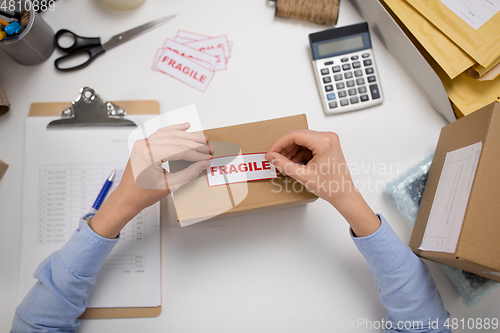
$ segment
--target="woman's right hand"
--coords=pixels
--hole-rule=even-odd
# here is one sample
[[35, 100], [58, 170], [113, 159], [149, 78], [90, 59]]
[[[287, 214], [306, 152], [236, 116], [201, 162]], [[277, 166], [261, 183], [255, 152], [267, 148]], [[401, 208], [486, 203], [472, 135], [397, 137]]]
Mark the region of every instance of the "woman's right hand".
[[293, 130], [276, 141], [265, 157], [284, 175], [292, 177], [301, 183], [310, 191], [330, 203], [341, 213], [351, 226], [356, 235], [361, 236], [369, 235], [378, 229], [380, 222], [378, 218], [366, 203], [354, 184], [342, 151], [338, 135], [332, 132], [319, 132], [308, 130]]

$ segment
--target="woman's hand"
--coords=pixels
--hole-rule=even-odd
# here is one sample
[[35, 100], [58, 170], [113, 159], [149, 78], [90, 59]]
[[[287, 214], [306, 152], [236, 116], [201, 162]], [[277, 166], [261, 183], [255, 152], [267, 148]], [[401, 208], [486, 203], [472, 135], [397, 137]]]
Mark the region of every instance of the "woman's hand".
[[[96, 214], [89, 223], [90, 227], [97, 233], [106, 238], [115, 238], [124, 226], [141, 211], [157, 202], [186, 183], [196, 178], [204, 170], [210, 167], [211, 149], [207, 144], [207, 138], [202, 135], [185, 132], [190, 127], [189, 123], [163, 127], [145, 139], [137, 141], [134, 145], [128, 162], [119, 185], [108, 197]], [[185, 160], [193, 163], [184, 169], [174, 173], [167, 172], [162, 166], [165, 161]]]
[[341, 213], [351, 226], [357, 236], [366, 236], [377, 230], [380, 225], [380, 221], [363, 199], [353, 182], [346, 162], [342, 152], [338, 136], [331, 132], [319, 132], [308, 130], [295, 130], [289, 132], [277, 141], [265, 156], [283, 175], [292, 177], [303, 184], [308, 190], [330, 203]]

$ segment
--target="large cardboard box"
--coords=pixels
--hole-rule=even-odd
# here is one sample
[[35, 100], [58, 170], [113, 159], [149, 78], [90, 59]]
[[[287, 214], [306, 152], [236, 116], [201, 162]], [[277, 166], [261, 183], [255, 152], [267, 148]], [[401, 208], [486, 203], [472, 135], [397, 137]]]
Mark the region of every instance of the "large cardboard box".
[[[410, 247], [418, 256], [461, 269], [500, 282], [500, 178], [499, 174], [500, 156], [500, 104], [495, 102], [479, 110], [446, 126], [442, 129], [410, 242]], [[472, 147], [480, 147], [480, 152], [467, 153]], [[472, 166], [468, 166], [468, 161], [473, 162]], [[443, 248], [440, 252], [435, 248]]]
[[0, 161], [0, 179], [2, 178], [8, 168], [8, 164], [7, 164], [1, 160]]
[[[307, 191], [303, 185], [289, 177], [285, 177], [280, 174], [277, 179], [271, 179], [229, 184], [209, 187], [205, 171], [199, 177], [174, 192], [173, 197], [177, 218], [182, 226], [184, 226], [213, 218], [219, 218], [276, 208], [292, 206], [314, 201], [318, 198], [313, 194]], [[265, 153], [270, 150], [274, 142], [289, 131], [295, 129], [308, 129], [306, 115], [293, 116], [233, 126], [205, 130], [204, 134], [208, 136], [210, 145], [215, 148], [213, 158], [243, 154]], [[170, 163], [171, 172], [180, 167]]]

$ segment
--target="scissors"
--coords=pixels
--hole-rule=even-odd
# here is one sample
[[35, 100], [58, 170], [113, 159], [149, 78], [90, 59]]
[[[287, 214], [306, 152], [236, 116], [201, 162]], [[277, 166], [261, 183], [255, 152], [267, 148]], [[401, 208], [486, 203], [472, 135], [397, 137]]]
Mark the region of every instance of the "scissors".
[[[79, 36], [69, 30], [63, 29], [58, 31], [55, 36], [55, 43], [57, 47], [68, 54], [55, 60], [54, 64], [57, 69], [61, 71], [74, 71], [88, 66], [95, 58], [109, 50], [130, 40], [149, 30], [157, 27], [173, 19], [177, 15], [171, 15], [147, 23], [114, 36], [106, 43], [102, 45], [100, 37], [91, 38]], [[82, 56], [88, 55], [88, 59], [77, 65], [72, 67], [65, 67], [60, 65], [68, 60]], [[69, 36], [73, 39], [73, 43], [70, 46], [64, 47], [60, 44], [59, 40], [63, 35]]]

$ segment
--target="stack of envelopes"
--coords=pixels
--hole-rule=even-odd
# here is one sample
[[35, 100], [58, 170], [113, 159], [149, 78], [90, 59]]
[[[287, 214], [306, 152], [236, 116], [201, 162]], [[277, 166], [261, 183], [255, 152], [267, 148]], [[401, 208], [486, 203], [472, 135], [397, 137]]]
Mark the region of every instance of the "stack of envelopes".
[[428, 61], [439, 76], [453, 105], [456, 115], [460, 118], [500, 98], [500, 2], [496, 1], [417, 0], [380, 0]]

